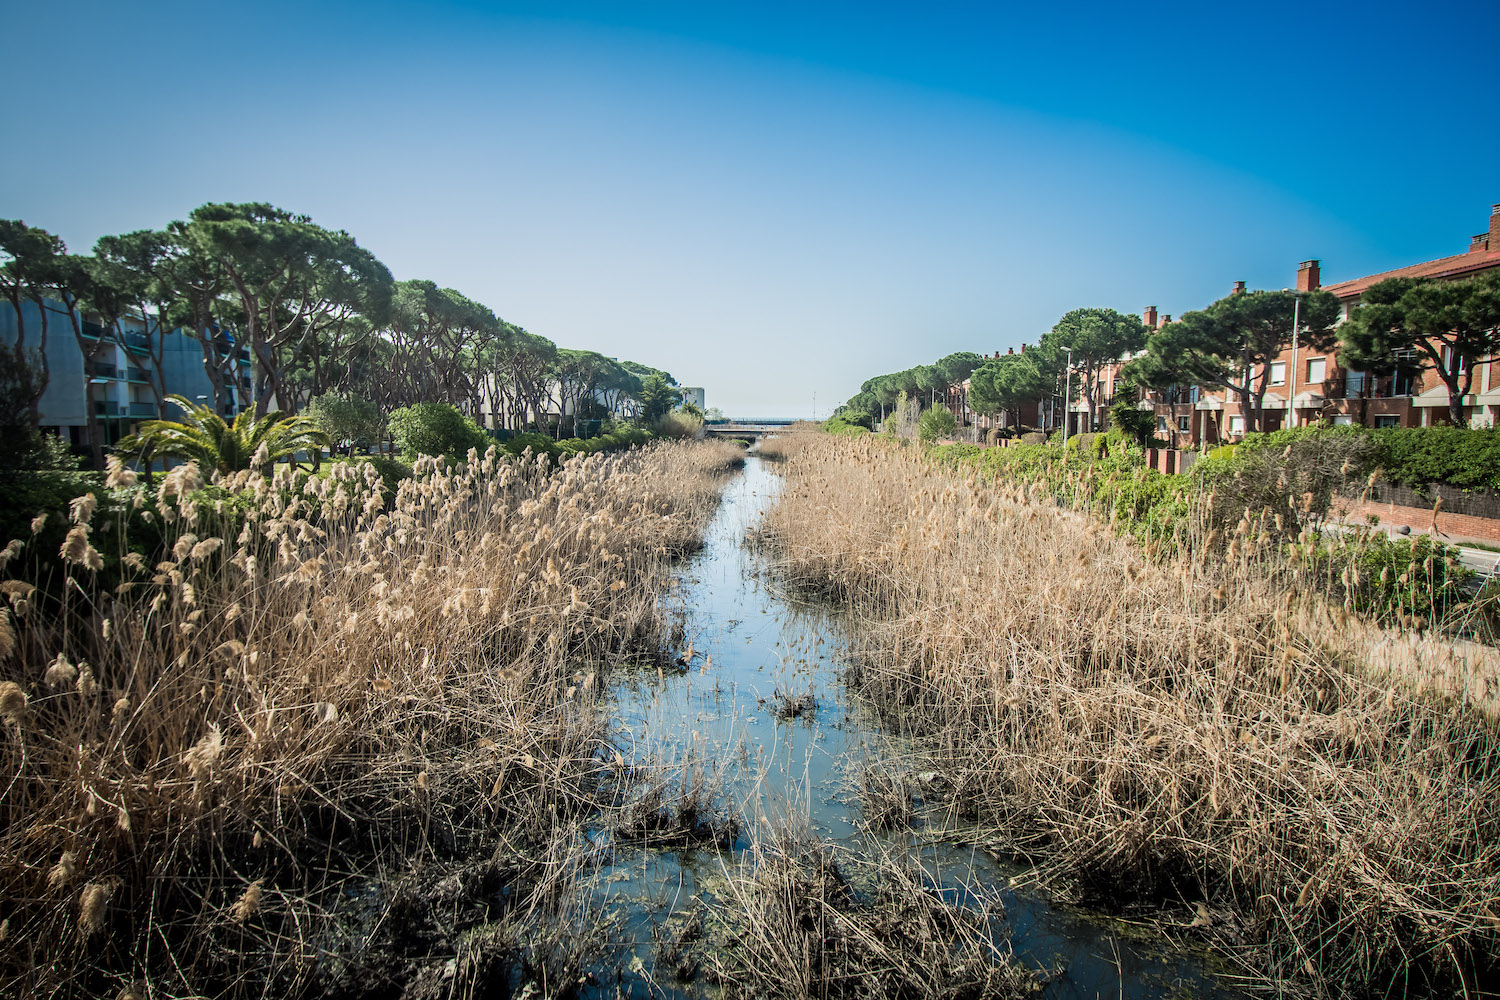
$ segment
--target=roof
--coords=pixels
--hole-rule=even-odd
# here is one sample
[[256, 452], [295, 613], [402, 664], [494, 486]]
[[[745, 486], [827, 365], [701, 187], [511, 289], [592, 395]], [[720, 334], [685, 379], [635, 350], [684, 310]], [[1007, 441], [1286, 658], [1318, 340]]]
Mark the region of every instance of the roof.
[[1372, 285], [1387, 279], [1400, 277], [1421, 278], [1436, 278], [1457, 277], [1492, 268], [1500, 267], [1500, 247], [1485, 251], [1465, 253], [1417, 264], [1348, 281], [1324, 286], [1323, 290], [1330, 292], [1342, 299], [1358, 297]]

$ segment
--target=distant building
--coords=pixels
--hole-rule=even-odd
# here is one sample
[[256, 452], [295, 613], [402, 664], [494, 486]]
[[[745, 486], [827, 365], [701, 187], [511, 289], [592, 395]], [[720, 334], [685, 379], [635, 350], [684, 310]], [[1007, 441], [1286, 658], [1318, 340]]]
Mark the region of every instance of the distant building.
[[696, 407], [701, 411], [706, 409], [705, 400], [705, 389], [701, 387], [681, 387], [682, 397], [683, 404], [691, 404]]

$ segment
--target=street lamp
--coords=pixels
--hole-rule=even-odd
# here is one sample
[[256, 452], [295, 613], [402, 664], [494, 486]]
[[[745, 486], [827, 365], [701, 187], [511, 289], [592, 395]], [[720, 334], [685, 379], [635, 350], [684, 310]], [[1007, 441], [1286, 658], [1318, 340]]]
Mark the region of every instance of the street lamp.
[[1294, 291], [1283, 287], [1283, 293], [1290, 292], [1294, 297], [1294, 316], [1292, 334], [1290, 371], [1287, 382], [1287, 425], [1289, 429], [1295, 427], [1295, 417], [1294, 404], [1297, 367], [1298, 341], [1298, 331], [1300, 316], [1300, 299], [1304, 293], [1300, 290]]
[[1067, 354], [1067, 367], [1065, 371], [1065, 383], [1063, 429], [1063, 447], [1065, 452], [1068, 438], [1071, 385], [1071, 347], [1061, 347]]

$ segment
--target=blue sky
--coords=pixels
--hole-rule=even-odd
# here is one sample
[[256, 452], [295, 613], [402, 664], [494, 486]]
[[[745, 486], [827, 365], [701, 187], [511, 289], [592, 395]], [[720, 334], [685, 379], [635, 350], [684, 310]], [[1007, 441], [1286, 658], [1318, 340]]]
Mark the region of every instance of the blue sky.
[[1298, 261], [1320, 257], [1327, 282], [1463, 251], [1500, 197], [1500, 120], [1494, 84], [1500, 5], [1299, 4], [1017, 7], [994, 4], [439, 3], [23, 4], [9, 2], [0, 53], [11, 131], [0, 153], [0, 214], [53, 230], [82, 252], [101, 234], [162, 225], [206, 201], [267, 200], [353, 234], [402, 277], [431, 277], [552, 340], [666, 368], [733, 415], [806, 415], [847, 398], [863, 379], [961, 350], [992, 351], [1034, 342], [1069, 308], [1093, 305], [1179, 314], [1219, 298], [1237, 278], [1261, 288], [1291, 284]]

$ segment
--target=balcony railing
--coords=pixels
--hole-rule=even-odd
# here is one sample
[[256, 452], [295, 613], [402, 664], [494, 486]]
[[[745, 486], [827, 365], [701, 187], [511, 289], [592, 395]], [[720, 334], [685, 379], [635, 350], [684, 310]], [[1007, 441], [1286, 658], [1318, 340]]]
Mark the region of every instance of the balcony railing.
[[1325, 380], [1322, 384], [1324, 397], [1330, 399], [1383, 399], [1409, 397], [1420, 391], [1420, 380], [1412, 374], [1403, 374], [1380, 376], [1353, 374], [1347, 374], [1340, 378]]
[[118, 404], [112, 401], [96, 401], [94, 404], [94, 412], [96, 416], [118, 416], [119, 408]]
[[91, 377], [114, 379], [122, 377], [122, 373], [112, 365], [95, 361], [86, 363], [85, 369], [87, 374]]
[[128, 369], [125, 376], [129, 382], [149, 383], [149, 379], [145, 370], [133, 367]]
[[128, 406], [128, 415], [135, 417], [155, 417], [157, 414], [157, 408], [154, 403], [146, 402], [131, 402]]

